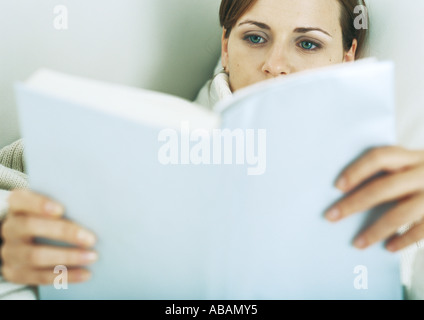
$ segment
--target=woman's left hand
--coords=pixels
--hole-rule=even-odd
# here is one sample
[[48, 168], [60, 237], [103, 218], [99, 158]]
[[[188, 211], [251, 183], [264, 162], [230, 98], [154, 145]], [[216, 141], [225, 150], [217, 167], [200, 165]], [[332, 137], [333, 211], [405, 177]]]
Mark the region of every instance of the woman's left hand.
[[[389, 240], [386, 244], [386, 249], [393, 252], [400, 250], [424, 238], [424, 150], [409, 150], [396, 146], [374, 148], [344, 170], [335, 186], [343, 192], [349, 192], [369, 178], [382, 171], [387, 173], [386, 175], [376, 178], [365, 184], [334, 205], [325, 215], [328, 220], [335, 222], [356, 213], [371, 209], [376, 206], [393, 201], [397, 201], [396, 205], [385, 213], [373, 224], [355, 238], [354, 246], [360, 249], [364, 249], [380, 241]], [[406, 225], [411, 225], [410, 229], [404, 233], [397, 234], [400, 228]]]

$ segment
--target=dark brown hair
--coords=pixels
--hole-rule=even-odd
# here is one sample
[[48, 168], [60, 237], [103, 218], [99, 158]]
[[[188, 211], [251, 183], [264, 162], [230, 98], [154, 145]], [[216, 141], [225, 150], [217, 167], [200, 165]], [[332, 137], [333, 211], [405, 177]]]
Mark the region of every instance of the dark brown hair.
[[[356, 38], [357, 42], [356, 58], [360, 58], [364, 55], [368, 34], [368, 30], [369, 22], [368, 13], [366, 13], [366, 24], [367, 28], [355, 28], [355, 20], [357, 16], [354, 9], [359, 5], [366, 7], [365, 1], [361, 0], [337, 0], [339, 3], [341, 8], [340, 21], [343, 37], [343, 46], [346, 53], [351, 48], [353, 40]], [[229, 37], [232, 29], [241, 16], [251, 8], [258, 0], [222, 0], [219, 12], [221, 28], [222, 27], [226, 29], [225, 38]]]

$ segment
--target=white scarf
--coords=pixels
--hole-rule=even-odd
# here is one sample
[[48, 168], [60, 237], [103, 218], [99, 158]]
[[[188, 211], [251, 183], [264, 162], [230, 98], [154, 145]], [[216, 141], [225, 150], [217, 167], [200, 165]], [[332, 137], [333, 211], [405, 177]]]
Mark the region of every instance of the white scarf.
[[201, 89], [197, 97], [194, 102], [216, 112], [220, 112], [215, 109], [215, 105], [220, 101], [224, 99], [232, 96], [232, 92], [230, 88], [228, 74], [222, 71], [220, 60], [215, 70], [215, 73], [212, 79], [208, 80], [205, 85]]

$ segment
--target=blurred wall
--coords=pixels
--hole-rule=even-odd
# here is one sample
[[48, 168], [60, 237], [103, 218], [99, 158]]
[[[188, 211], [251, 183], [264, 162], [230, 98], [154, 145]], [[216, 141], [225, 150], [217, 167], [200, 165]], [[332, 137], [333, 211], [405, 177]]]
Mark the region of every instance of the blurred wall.
[[424, 27], [424, 0], [405, 0], [401, 1], [391, 0], [367, 0], [371, 22], [370, 27], [370, 55], [383, 59], [389, 59], [395, 61], [396, 67], [396, 80], [398, 139], [399, 143], [405, 147], [416, 149], [424, 149], [424, 61], [424, 36], [422, 31]]
[[[14, 81], [23, 81], [38, 68], [45, 67], [84, 76], [171, 93], [192, 100], [204, 82], [211, 76], [220, 52], [220, 40], [221, 32], [218, 16], [220, 0], [52, 0], [0, 0], [0, 147], [20, 137], [13, 88]], [[64, 11], [53, 12], [57, 5], [65, 5], [68, 16], [68, 29], [56, 29], [57, 26], [65, 26], [65, 21], [58, 21]]]

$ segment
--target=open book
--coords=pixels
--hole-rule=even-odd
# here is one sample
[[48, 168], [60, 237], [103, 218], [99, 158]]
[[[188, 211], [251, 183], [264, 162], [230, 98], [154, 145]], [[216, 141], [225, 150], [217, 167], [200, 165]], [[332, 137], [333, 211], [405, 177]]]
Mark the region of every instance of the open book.
[[323, 218], [324, 212], [344, 195], [333, 186], [338, 176], [347, 165], [371, 148], [396, 144], [393, 63], [371, 59], [296, 74], [283, 78], [268, 80], [238, 91], [230, 98], [219, 103], [216, 113], [183, 99], [162, 93], [92, 80], [42, 69], [24, 83], [15, 84], [22, 135], [25, 140], [26, 163], [31, 188], [64, 204], [67, 217], [94, 231], [98, 237], [99, 262], [91, 266], [93, 277], [88, 282], [56, 288], [54, 284], [40, 287], [41, 299], [386, 299], [402, 299], [399, 255], [387, 252], [381, 242], [364, 251], [353, 248], [352, 241], [361, 229], [388, 209], [392, 204], [356, 214], [334, 225]]

